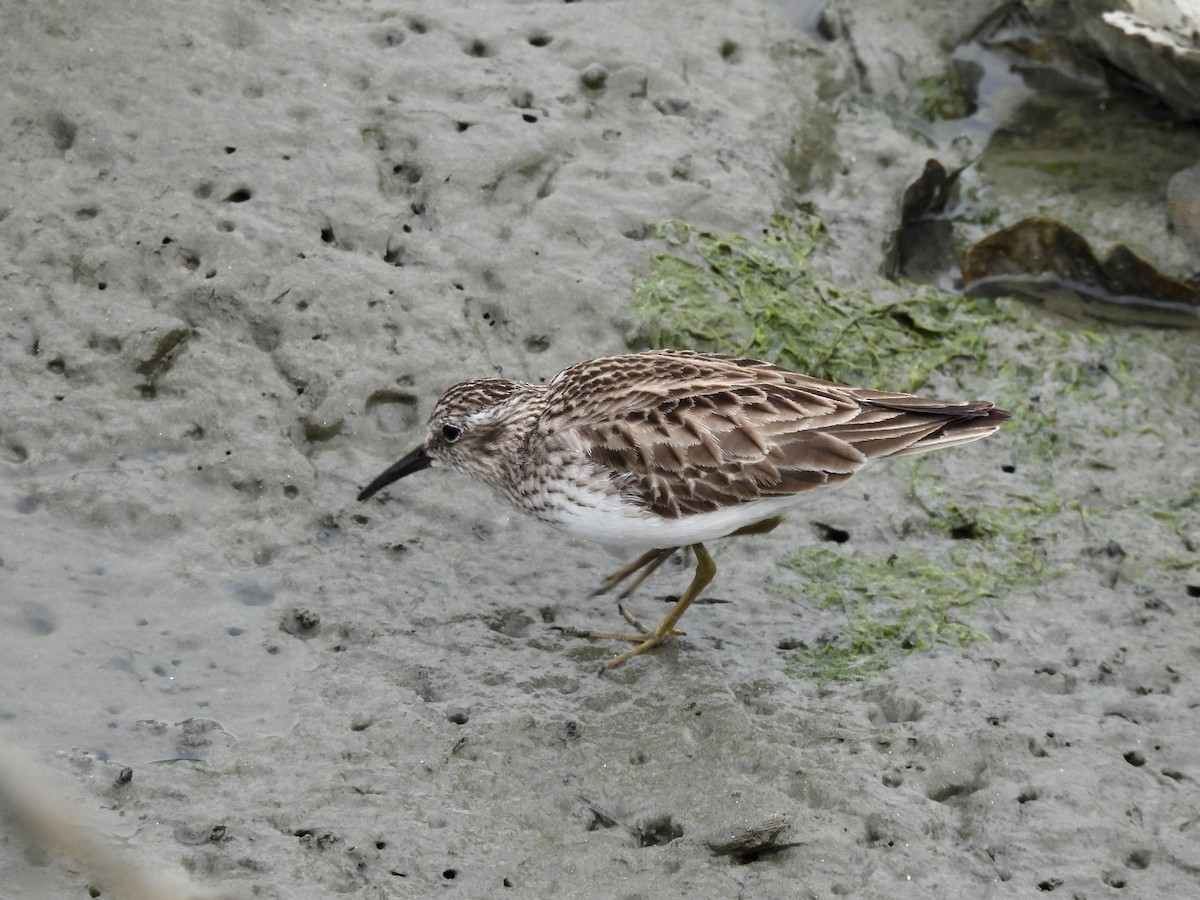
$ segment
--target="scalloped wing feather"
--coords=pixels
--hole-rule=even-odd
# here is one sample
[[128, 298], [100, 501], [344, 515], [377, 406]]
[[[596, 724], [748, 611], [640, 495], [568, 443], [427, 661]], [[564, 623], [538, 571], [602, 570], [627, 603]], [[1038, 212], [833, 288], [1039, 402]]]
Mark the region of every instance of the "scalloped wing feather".
[[554, 410], [539, 429], [551, 443], [585, 448], [593, 462], [609, 470], [635, 502], [659, 516], [675, 518], [774, 497], [785, 497], [847, 479], [871, 460], [951, 446], [985, 437], [1010, 417], [985, 401], [949, 402], [904, 394], [856, 389], [794, 373], [760, 361], [678, 351], [657, 351], [588, 361], [566, 369], [548, 385], [548, 408]]

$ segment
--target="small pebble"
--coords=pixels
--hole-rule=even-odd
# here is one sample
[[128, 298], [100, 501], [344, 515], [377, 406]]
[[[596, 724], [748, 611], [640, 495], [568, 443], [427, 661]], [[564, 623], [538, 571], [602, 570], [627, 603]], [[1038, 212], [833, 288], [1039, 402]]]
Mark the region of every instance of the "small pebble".
[[608, 72], [606, 68], [599, 64], [592, 64], [585, 69], [581, 75], [581, 83], [587, 88], [591, 90], [598, 90], [604, 87], [608, 78]]

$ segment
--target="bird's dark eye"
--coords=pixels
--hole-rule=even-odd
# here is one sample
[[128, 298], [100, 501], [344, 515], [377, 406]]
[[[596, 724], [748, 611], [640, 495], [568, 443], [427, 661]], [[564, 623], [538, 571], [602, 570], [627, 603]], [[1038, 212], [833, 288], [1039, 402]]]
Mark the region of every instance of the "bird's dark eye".
[[460, 427], [447, 423], [441, 426], [441, 435], [446, 442], [451, 444], [457, 441], [462, 433]]

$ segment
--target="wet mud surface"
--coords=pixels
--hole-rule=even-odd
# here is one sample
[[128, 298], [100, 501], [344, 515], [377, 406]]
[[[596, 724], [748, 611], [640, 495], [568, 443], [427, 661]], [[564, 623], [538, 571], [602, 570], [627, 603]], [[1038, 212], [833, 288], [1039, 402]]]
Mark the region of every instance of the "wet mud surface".
[[[850, 558], [942, 554], [955, 538], [925, 530], [912, 469], [874, 469], [762, 537], [716, 544], [717, 580], [682, 622], [686, 635], [602, 678], [595, 673], [614, 648], [565, 638], [550, 626], [617, 628], [615, 603], [589, 595], [625, 558], [553, 533], [452, 473], [425, 471], [363, 505], [353, 498], [370, 478], [417, 443], [434, 399], [454, 381], [492, 375], [542, 382], [578, 359], [627, 349], [631, 274], [662, 249], [649, 227], [671, 219], [756, 235], [775, 211], [812, 203], [831, 237], [816, 264], [847, 287], [878, 277], [903, 194], [936, 149], [879, 103], [894, 45], [917, 68], [945, 63], [937, 41], [966, 35], [970, 11], [845, 15], [856, 44], [791, 28], [772, 10], [744, 1], [687, 7], [636, 3], [343, 5], [37, 4], [3, 12], [0, 195], [0, 392], [0, 739], [52, 773], [52, 790], [129, 860], [238, 897], [465, 895], [582, 896], [1186, 896], [1200, 872], [1200, 750], [1195, 739], [1200, 669], [1200, 509], [1195, 334], [1064, 318], [1015, 306], [1024, 331], [996, 329], [983, 370], [932, 379], [929, 392], [988, 397], [1023, 377], [1019, 402], [1055, 419], [1053, 449], [1020, 423], [927, 465], [924, 484], [989, 505], [1058, 504], [1037, 534], [1053, 577], [980, 599], [963, 616], [986, 640], [913, 652], [870, 680], [827, 683], [788, 675], [790, 654], [838, 626], [781, 558], [817, 544]], [[88, 875], [0, 830], [0, 881], [11, 898], [89, 896]], [[631, 601], [638, 615], [654, 620], [689, 574], [668, 564]], [[1165, 226], [1136, 243], [1183, 259]], [[1147, 221], [1143, 197], [1107, 214]], [[1053, 359], [1028, 334], [1066, 335]]]

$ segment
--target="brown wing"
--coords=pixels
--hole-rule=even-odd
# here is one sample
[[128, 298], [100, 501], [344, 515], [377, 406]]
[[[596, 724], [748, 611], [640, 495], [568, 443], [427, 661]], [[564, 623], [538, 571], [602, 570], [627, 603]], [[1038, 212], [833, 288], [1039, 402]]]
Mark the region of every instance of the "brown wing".
[[624, 481], [633, 496], [655, 513], [672, 518], [771, 497], [787, 496], [847, 479], [870, 460], [974, 440], [994, 430], [1003, 421], [989, 403], [948, 403], [900, 394], [859, 390], [793, 373], [761, 361], [678, 351], [660, 351], [592, 360], [567, 369], [549, 384], [548, 406], [557, 412], [543, 424], [553, 443], [574, 446]]

